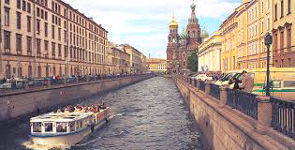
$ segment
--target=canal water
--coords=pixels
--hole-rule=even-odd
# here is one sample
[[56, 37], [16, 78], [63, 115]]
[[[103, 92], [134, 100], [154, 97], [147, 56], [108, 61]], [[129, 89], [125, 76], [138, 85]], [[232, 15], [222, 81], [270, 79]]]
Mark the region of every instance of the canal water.
[[[110, 122], [75, 146], [69, 148], [72, 150], [150, 150], [195, 150], [202, 149], [201, 138], [199, 131], [194, 124], [192, 119], [189, 115], [188, 109], [180, 95], [179, 91], [171, 79], [160, 77], [156, 77], [132, 85], [121, 89], [88, 99], [81, 103], [87, 105], [100, 103], [102, 101], [112, 108], [112, 117]], [[40, 149], [42, 148], [34, 145], [30, 145], [28, 136], [30, 132], [29, 125], [29, 118], [26, 118], [1, 127], [0, 132], [0, 149], [11, 150], [20, 150], [29, 148]], [[61, 148], [53, 148], [57, 149]]]

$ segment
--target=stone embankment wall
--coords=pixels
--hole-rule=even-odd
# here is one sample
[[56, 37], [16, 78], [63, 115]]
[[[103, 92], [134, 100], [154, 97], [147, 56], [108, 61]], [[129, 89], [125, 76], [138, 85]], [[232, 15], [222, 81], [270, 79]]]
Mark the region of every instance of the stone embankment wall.
[[173, 77], [174, 80], [185, 101], [189, 107], [191, 115], [192, 115], [203, 134], [204, 143], [204, 147], [209, 150], [266, 150], [282, 150], [295, 149], [295, 144], [294, 140], [276, 131], [269, 127], [263, 126], [259, 121], [247, 116], [239, 111], [231, 108], [226, 105], [221, 104], [221, 100], [217, 100], [209, 95], [188, 83], [183, 80], [183, 78], [178, 76], [179, 77]]
[[72, 103], [78, 100], [84, 99], [97, 94], [122, 87], [131, 84], [144, 80], [152, 76], [146, 75], [142, 75], [140, 76], [136, 76], [113, 79], [102, 80], [90, 82], [71, 84], [67, 84], [49, 87], [40, 88], [36, 89], [30, 89], [9, 93], [4, 94], [0, 94], [0, 121], [2, 121], [18, 117], [38, 111], [43, 111], [53, 106], [59, 106]]

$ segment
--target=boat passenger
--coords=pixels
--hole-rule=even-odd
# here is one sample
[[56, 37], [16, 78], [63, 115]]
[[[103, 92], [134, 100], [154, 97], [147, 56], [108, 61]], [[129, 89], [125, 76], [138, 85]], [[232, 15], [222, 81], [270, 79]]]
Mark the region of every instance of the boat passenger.
[[100, 106], [101, 109], [106, 109], [104, 101]]

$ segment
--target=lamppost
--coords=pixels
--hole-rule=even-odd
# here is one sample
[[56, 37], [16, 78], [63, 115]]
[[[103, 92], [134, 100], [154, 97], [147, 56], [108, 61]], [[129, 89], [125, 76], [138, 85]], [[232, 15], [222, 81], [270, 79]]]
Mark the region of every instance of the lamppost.
[[272, 37], [270, 33], [267, 33], [266, 37], [265, 38], [265, 44], [267, 47], [267, 69], [266, 76], [267, 74], [266, 92], [266, 96], [270, 96], [270, 80], [269, 82], [270, 78], [270, 47], [272, 43]]

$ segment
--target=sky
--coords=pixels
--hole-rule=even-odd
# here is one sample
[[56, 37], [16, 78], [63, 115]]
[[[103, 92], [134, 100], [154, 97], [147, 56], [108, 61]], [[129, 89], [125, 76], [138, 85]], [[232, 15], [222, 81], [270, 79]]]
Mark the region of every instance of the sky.
[[[64, 1], [83, 13], [88, 17], [92, 17], [94, 21], [101, 25], [109, 32], [108, 36], [110, 41], [117, 44], [130, 44], [148, 57], [155, 58], [166, 58], [166, 48], [168, 40], [169, 28], [169, 23], [174, 15], [179, 24], [179, 34], [185, 29], [191, 13], [190, 5], [192, 4], [193, 0], [62, 0]], [[235, 8], [241, 4], [243, 0], [195, 0], [196, 8], [196, 15], [199, 21], [201, 28], [206, 30], [210, 34], [219, 29], [220, 24], [233, 12]]]

